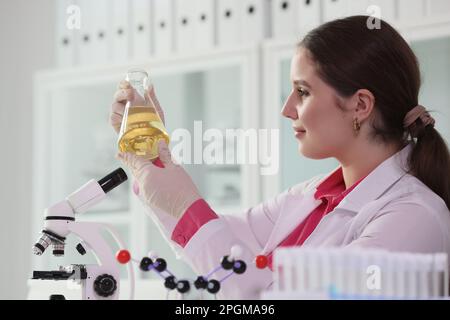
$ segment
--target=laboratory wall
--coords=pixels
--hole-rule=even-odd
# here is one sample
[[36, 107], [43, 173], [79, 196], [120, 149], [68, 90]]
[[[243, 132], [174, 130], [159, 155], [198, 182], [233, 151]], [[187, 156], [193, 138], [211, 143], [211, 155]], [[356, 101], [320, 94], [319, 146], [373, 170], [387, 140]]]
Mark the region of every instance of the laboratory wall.
[[30, 243], [32, 243], [30, 231], [31, 225], [31, 161], [32, 147], [31, 143], [32, 123], [33, 88], [32, 83], [33, 75], [37, 70], [52, 67], [54, 63], [54, 23], [53, 23], [55, 0], [41, 0], [37, 1], [21, 0], [8, 1], [0, 1], [0, 41], [1, 45], [0, 56], [0, 134], [2, 138], [0, 156], [1, 180], [0, 205], [1, 203], [0, 242], [1, 257], [0, 262], [0, 299], [25, 299], [27, 294], [26, 282], [30, 272]]

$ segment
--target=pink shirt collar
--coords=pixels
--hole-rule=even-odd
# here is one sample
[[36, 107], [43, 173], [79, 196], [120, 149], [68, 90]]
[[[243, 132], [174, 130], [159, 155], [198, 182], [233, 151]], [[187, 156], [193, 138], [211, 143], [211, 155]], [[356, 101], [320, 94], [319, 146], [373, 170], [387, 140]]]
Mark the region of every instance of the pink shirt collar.
[[350, 187], [346, 189], [344, 180], [343, 176], [342, 167], [340, 167], [316, 187], [316, 191], [313, 197], [317, 200], [328, 199], [338, 203], [358, 185], [365, 177], [362, 178]]

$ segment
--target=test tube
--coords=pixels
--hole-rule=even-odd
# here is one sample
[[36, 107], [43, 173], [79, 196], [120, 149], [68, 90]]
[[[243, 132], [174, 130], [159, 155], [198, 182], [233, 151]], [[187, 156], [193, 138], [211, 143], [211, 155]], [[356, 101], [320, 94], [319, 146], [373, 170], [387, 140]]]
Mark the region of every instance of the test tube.
[[385, 252], [383, 258], [384, 266], [383, 270], [382, 281], [383, 285], [382, 290], [383, 296], [388, 299], [393, 299], [395, 295], [395, 292], [394, 287], [395, 283], [394, 272], [395, 272], [394, 267], [393, 255], [389, 252]]
[[326, 293], [328, 293], [332, 285], [331, 276], [331, 269], [332, 265], [330, 262], [330, 258], [329, 251], [323, 250], [323, 249], [318, 252], [319, 256], [319, 262], [322, 267], [321, 268], [321, 273], [320, 286], [322, 291]]
[[331, 251], [333, 261], [332, 263], [334, 267], [335, 272], [334, 273], [335, 277], [334, 278], [335, 287], [339, 295], [344, 295], [348, 293], [345, 291], [344, 280], [344, 268], [343, 264], [344, 264], [342, 253], [337, 250], [332, 250], [334, 251]]
[[419, 264], [420, 266], [418, 285], [418, 298], [421, 299], [425, 299], [430, 297], [430, 292], [429, 283], [431, 279], [430, 274], [431, 274], [432, 266], [432, 256], [424, 254], [418, 256], [420, 260]]
[[369, 299], [372, 293], [370, 289], [372, 284], [371, 281], [373, 281], [371, 277], [372, 277], [372, 270], [368, 269], [371, 264], [371, 253], [370, 251], [368, 252], [361, 252], [360, 255], [359, 261], [362, 273], [362, 278], [361, 285], [359, 289], [359, 294], [362, 298], [367, 299]]
[[407, 278], [406, 287], [406, 296], [409, 298], [413, 299], [417, 299], [418, 295], [417, 287], [418, 283], [418, 273], [420, 269], [417, 257], [417, 255], [410, 253], [406, 253], [404, 256], [406, 264], [406, 280]]
[[290, 292], [294, 291], [293, 290], [293, 270], [292, 255], [287, 251], [283, 252], [285, 253], [283, 257], [283, 270], [284, 286], [284, 290]]
[[356, 296], [358, 292], [358, 282], [360, 278], [358, 262], [358, 257], [357, 253], [353, 250], [343, 251], [343, 260], [345, 264], [344, 272], [345, 286], [345, 292], [348, 297]]
[[283, 251], [282, 249], [278, 249], [274, 252], [273, 256], [273, 260], [274, 278], [274, 289], [279, 292], [283, 290], [283, 282], [282, 269], [283, 255]]
[[448, 259], [447, 254], [443, 253], [439, 253], [434, 255], [434, 269], [435, 267], [434, 274], [434, 292], [436, 295], [436, 297], [448, 297], [449, 293], [449, 284], [448, 263]]
[[318, 292], [319, 290], [319, 284], [320, 272], [317, 260], [317, 249], [315, 250], [308, 250], [304, 253], [306, 253], [306, 260], [309, 279], [309, 291], [314, 294]]
[[375, 282], [375, 287], [369, 290], [369, 296], [375, 299], [379, 299], [383, 297], [383, 279], [385, 275], [386, 267], [384, 256], [387, 255], [385, 251], [379, 249], [375, 249], [377, 250], [372, 251], [368, 261], [369, 265], [374, 273], [372, 275]]
[[394, 257], [394, 263], [396, 280], [395, 284], [396, 290], [396, 297], [399, 299], [403, 299], [406, 297], [405, 282], [405, 268], [403, 256], [399, 254]]
[[296, 261], [295, 265], [296, 265], [297, 285], [297, 290], [298, 290], [300, 294], [304, 294], [306, 289], [305, 285], [306, 283], [306, 273], [304, 261], [304, 252], [303, 250], [299, 250], [296, 256]]

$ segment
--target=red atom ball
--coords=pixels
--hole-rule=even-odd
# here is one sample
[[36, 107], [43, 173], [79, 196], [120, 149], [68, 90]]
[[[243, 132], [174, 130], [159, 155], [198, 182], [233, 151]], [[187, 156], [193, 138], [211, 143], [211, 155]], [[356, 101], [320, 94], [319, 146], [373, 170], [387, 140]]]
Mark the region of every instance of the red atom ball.
[[125, 264], [129, 262], [131, 258], [131, 256], [128, 250], [121, 250], [117, 252], [116, 257], [117, 261], [122, 264]]
[[263, 255], [258, 255], [256, 258], [256, 267], [260, 269], [262, 269], [266, 268], [268, 264], [268, 260], [267, 256]]

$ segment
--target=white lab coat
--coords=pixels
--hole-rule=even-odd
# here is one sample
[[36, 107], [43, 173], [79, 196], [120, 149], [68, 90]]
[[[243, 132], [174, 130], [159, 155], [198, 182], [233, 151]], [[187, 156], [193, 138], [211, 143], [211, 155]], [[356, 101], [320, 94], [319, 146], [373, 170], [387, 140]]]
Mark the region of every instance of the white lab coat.
[[[323, 218], [304, 244], [309, 246], [346, 247], [363, 247], [378, 248], [394, 251], [403, 251], [421, 253], [445, 252], [450, 255], [450, 213], [444, 201], [419, 180], [406, 172], [407, 158], [413, 145], [407, 145], [404, 149], [382, 163], [354, 188], [340, 203], [337, 207]], [[331, 174], [319, 176], [294, 186], [275, 197], [240, 214], [226, 215], [219, 215], [219, 219], [212, 220], [201, 227], [183, 249], [176, 243], [171, 243], [181, 258], [186, 259], [198, 274], [206, 274], [219, 264], [222, 256], [229, 254], [231, 246], [238, 244], [244, 248], [242, 259], [248, 264], [245, 274], [232, 276], [222, 283], [222, 287], [218, 297], [226, 299], [257, 299], [262, 291], [269, 289], [272, 283], [272, 271], [267, 268], [263, 270], [257, 269], [253, 262], [256, 255], [270, 253], [322, 202], [313, 198], [317, 185]], [[173, 230], [174, 223], [166, 220], [161, 226], [166, 235], [170, 239], [168, 230]], [[214, 274], [213, 279], [220, 279], [230, 272], [221, 272]], [[161, 213], [156, 216], [162, 217]]]

